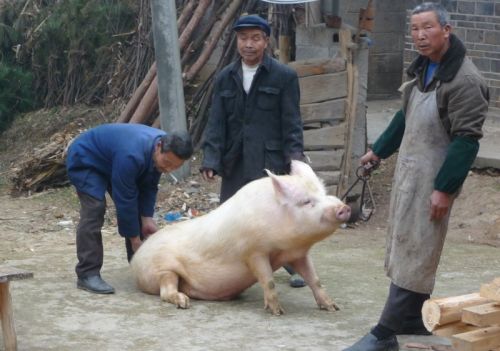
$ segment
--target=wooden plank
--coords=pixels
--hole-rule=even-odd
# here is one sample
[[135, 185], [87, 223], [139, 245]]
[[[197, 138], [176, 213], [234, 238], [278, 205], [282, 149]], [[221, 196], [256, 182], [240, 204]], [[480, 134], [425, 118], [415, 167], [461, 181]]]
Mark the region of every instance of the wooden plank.
[[343, 72], [312, 76], [299, 78], [299, 82], [301, 94], [300, 104], [306, 104], [320, 102], [335, 99], [342, 98], [347, 96], [347, 72]]
[[500, 277], [496, 278], [492, 281], [493, 282], [487, 284], [483, 284], [480, 289], [480, 295], [483, 297], [500, 302]]
[[324, 74], [341, 72], [346, 70], [346, 64], [345, 60], [340, 57], [338, 57], [331, 59], [311, 59], [295, 61], [288, 64], [297, 72], [298, 77], [304, 77], [314, 75], [319, 75]]
[[452, 336], [452, 344], [456, 351], [488, 351], [495, 348], [500, 347], [500, 327], [488, 327], [464, 333], [458, 334]]
[[463, 308], [462, 313], [462, 322], [474, 325], [480, 327], [485, 327], [496, 324], [500, 324], [500, 307], [496, 301], [491, 303]]
[[340, 171], [318, 171], [320, 172], [316, 172], [316, 174], [323, 182], [325, 186], [338, 185], [340, 175]]
[[478, 329], [479, 328], [462, 322], [460, 321], [456, 321], [458, 322], [455, 322], [443, 325], [432, 331], [433, 335], [450, 338], [452, 335], [457, 334], [463, 333]]
[[335, 185], [331, 185], [333, 186], [327, 186], [326, 189], [327, 194], [330, 195], [337, 196], [338, 187]]
[[11, 298], [9, 291], [9, 281], [0, 284], [0, 320], [1, 320], [3, 336], [5, 348], [6, 351], [13, 351], [17, 350], [17, 341], [14, 322], [13, 315], [12, 307]]
[[339, 148], [343, 148], [345, 141], [345, 124], [343, 123], [336, 126], [330, 127], [326, 127], [318, 129], [304, 130], [304, 150], [327, 150]]
[[306, 151], [305, 154], [309, 157], [311, 166], [314, 171], [336, 171], [340, 169], [340, 166], [344, 153], [345, 152], [341, 149], [337, 150], [325, 151]]
[[33, 278], [33, 273], [13, 267], [5, 266], [0, 266], [0, 283], [1, 283], [13, 280], [19, 280], [24, 279]]
[[305, 104], [300, 105], [300, 110], [302, 118], [304, 124], [327, 121], [344, 121], [346, 117], [345, 115], [346, 111], [346, 101], [345, 97], [340, 99], [330, 100], [322, 102], [317, 103]]

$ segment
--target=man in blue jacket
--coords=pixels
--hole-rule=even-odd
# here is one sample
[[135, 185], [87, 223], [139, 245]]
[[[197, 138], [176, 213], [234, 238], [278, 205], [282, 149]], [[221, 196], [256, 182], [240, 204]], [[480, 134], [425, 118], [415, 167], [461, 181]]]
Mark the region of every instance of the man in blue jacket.
[[103, 224], [106, 207], [105, 195], [106, 191], [110, 193], [116, 208], [119, 234], [126, 239], [127, 254], [129, 262], [134, 252], [142, 245], [142, 240], [158, 230], [153, 218], [154, 208], [161, 173], [170, 172], [180, 167], [184, 161], [191, 157], [193, 151], [190, 135], [186, 132], [167, 133], [158, 129], [138, 124], [105, 124], [89, 130], [79, 136], [69, 147], [66, 164], [69, 178], [77, 191], [81, 206], [79, 223], [76, 235], [76, 243], [78, 262], [76, 266], [77, 287], [91, 292], [103, 294], [114, 293], [114, 288], [101, 279], [100, 272], [103, 262], [103, 250], [101, 230]]

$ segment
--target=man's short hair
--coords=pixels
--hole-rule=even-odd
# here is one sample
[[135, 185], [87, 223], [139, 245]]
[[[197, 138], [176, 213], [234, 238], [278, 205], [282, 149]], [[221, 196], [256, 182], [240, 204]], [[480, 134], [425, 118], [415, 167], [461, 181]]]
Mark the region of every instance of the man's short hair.
[[162, 136], [160, 140], [161, 144], [161, 152], [165, 153], [169, 151], [173, 152], [175, 155], [184, 160], [188, 160], [192, 156], [193, 152], [193, 147], [190, 135], [187, 131], [174, 131]]
[[438, 21], [442, 27], [448, 25], [450, 21], [449, 14], [445, 8], [441, 4], [432, 2], [425, 2], [419, 5], [418, 5], [411, 11], [411, 15], [419, 14], [425, 12], [433, 12], [436, 14]]

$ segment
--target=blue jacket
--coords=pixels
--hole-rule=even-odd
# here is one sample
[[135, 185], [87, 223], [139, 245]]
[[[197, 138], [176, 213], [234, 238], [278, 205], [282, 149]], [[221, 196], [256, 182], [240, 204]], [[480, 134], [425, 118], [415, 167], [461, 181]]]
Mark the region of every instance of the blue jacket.
[[161, 173], [157, 171], [152, 158], [155, 146], [158, 140], [165, 132], [158, 129], [139, 124], [116, 124], [102, 125], [84, 132], [69, 147], [66, 163], [69, 179], [78, 191], [89, 195], [100, 200], [104, 200], [106, 191], [109, 189], [116, 207], [119, 233], [125, 238], [140, 235], [140, 216], [152, 217]]

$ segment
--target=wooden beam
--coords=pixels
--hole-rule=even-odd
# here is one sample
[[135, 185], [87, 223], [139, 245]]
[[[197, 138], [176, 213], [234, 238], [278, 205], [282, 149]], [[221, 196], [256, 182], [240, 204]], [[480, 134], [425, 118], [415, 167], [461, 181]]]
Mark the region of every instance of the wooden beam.
[[496, 278], [492, 281], [493, 282], [487, 284], [483, 284], [480, 289], [480, 295], [483, 297], [500, 302], [500, 277]]
[[345, 72], [311, 76], [299, 78], [299, 82], [301, 94], [301, 104], [306, 104], [320, 102], [335, 99], [342, 98], [347, 96], [347, 73]]
[[305, 77], [313, 75], [320, 75], [330, 73], [334, 73], [341, 72], [346, 70], [346, 63], [344, 59], [340, 57], [330, 59], [311, 59], [296, 61], [289, 63], [289, 66], [293, 68], [297, 73], [298, 77]]
[[310, 159], [311, 163], [311, 167], [316, 171], [336, 171], [340, 169], [340, 166], [344, 152], [343, 150], [334, 150], [330, 151], [306, 151], [305, 153]]
[[325, 186], [337, 185], [339, 182], [340, 172], [338, 171], [318, 171], [320, 172], [316, 172], [316, 174], [323, 182]]
[[6, 351], [13, 351], [17, 350], [17, 341], [14, 322], [12, 306], [11, 297], [9, 291], [9, 281], [0, 284], [0, 320], [1, 320], [3, 336], [5, 348]]
[[335, 123], [336, 122], [345, 120], [346, 102], [346, 98], [344, 98], [315, 103], [305, 104], [300, 105], [300, 110], [303, 122], [306, 125], [310, 123], [321, 122], [326, 122], [330, 121]]
[[343, 123], [336, 126], [330, 127], [326, 127], [318, 129], [313, 129], [304, 131], [304, 146], [305, 150], [325, 150], [343, 148], [345, 141], [345, 124]]
[[487, 327], [491, 325], [498, 324], [500, 325], [500, 307], [496, 301], [491, 303], [467, 307], [462, 309], [462, 322], [474, 325], [480, 327]]
[[478, 329], [478, 327], [473, 326], [460, 321], [456, 321], [458, 322], [453, 322], [439, 327], [432, 331], [433, 335], [450, 338], [453, 335], [467, 332]]
[[479, 295], [479, 293], [470, 294], [436, 299], [430, 299], [425, 301], [422, 308], [422, 315], [424, 324], [428, 331], [433, 331], [438, 327], [452, 322], [461, 321], [462, 309], [466, 307], [488, 303], [492, 301]]
[[458, 334], [452, 336], [452, 344], [456, 351], [488, 351], [500, 347], [500, 327], [488, 327], [464, 333]]

